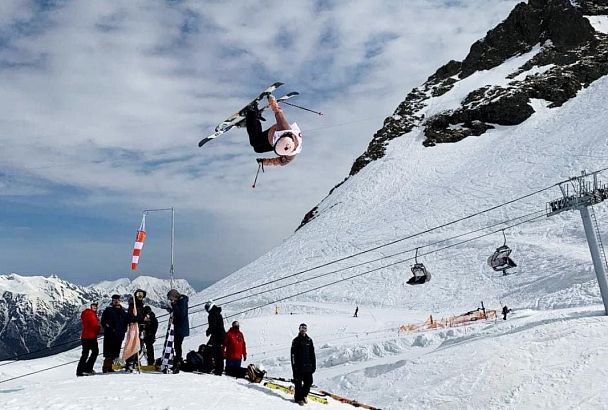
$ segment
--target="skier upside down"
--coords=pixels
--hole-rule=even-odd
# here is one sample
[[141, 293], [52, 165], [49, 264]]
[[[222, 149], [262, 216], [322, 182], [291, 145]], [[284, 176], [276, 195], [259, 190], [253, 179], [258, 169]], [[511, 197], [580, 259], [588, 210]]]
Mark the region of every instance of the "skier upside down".
[[245, 115], [246, 119], [245, 121], [250, 143], [256, 153], [270, 152], [274, 151], [278, 156], [274, 158], [257, 158], [256, 161], [261, 167], [268, 166], [284, 166], [291, 162], [302, 149], [302, 138], [301, 131], [295, 122], [290, 125], [286, 118], [275, 97], [271, 93], [268, 97], [268, 106], [274, 112], [276, 123], [266, 130], [262, 130], [261, 117], [261, 113], [255, 100], [247, 109]]

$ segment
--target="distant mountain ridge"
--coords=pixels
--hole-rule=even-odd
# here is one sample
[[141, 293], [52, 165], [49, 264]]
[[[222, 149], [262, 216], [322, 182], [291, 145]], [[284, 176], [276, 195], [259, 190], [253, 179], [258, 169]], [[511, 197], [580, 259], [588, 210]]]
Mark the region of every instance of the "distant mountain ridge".
[[[19, 355], [40, 351], [25, 357], [30, 358], [45, 356], [69, 349], [77, 345], [81, 329], [80, 312], [94, 301], [99, 303], [101, 309], [109, 303], [112, 294], [119, 294], [126, 298], [139, 288], [146, 290], [147, 296], [145, 303], [157, 307], [166, 303], [166, 295], [171, 287], [170, 280], [143, 276], [131, 280], [126, 278], [113, 281], [106, 281], [86, 286], [77, 285], [64, 280], [55, 275], [47, 276], [24, 276], [14, 273], [7, 275], [0, 275], [0, 349], [0, 361]], [[174, 285], [182, 294], [192, 295], [196, 293], [186, 280], [176, 279]]]

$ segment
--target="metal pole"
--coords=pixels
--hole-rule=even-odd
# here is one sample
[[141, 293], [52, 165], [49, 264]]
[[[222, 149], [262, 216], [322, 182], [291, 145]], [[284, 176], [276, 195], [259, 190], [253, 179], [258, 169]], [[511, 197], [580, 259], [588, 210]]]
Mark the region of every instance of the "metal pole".
[[145, 215], [151, 212], [167, 211], [171, 211], [171, 255], [170, 276], [170, 282], [171, 288], [174, 288], [174, 226], [175, 228], [174, 219], [175, 214], [174, 207], [168, 208], [148, 209], [143, 211], [144, 215]]
[[171, 207], [172, 216], [171, 229], [171, 264], [170, 268], [171, 282], [171, 287], [173, 290], [174, 286], [174, 226], [175, 212], [173, 207]]
[[606, 315], [608, 315], [608, 282], [602, 261], [600, 255], [598, 242], [594, 231], [592, 222], [589, 211], [587, 207], [580, 207], [580, 212], [592, 258], [604, 306]]

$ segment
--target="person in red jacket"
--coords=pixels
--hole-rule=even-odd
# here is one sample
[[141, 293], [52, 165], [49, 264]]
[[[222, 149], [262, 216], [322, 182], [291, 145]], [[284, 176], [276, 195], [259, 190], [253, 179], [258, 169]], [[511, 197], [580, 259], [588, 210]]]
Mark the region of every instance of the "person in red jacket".
[[224, 340], [224, 358], [226, 359], [225, 370], [226, 374], [235, 377], [241, 377], [242, 370], [241, 369], [241, 359], [246, 362], [247, 356], [245, 340], [243, 334], [239, 329], [239, 321], [233, 321], [231, 327], [226, 334]]
[[82, 330], [81, 336], [82, 354], [77, 367], [76, 375], [81, 376], [90, 375], [95, 373], [93, 367], [97, 358], [99, 351], [97, 340], [101, 327], [97, 315], [98, 303], [91, 303], [90, 308], [85, 309], [81, 314]]

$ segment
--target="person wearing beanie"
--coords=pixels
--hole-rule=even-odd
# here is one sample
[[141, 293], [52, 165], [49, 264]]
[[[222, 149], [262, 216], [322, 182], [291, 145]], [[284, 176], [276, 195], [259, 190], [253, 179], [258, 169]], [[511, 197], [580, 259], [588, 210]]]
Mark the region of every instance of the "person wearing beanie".
[[276, 124], [272, 125], [269, 129], [263, 131], [260, 119], [260, 113], [256, 102], [248, 108], [245, 114], [245, 120], [250, 143], [256, 153], [270, 152], [274, 151], [277, 157], [273, 158], [257, 158], [256, 160], [260, 166], [281, 166], [286, 165], [292, 161], [302, 148], [302, 136], [301, 131], [296, 123], [290, 125], [274, 96], [270, 94], [268, 97], [268, 104], [275, 116]]
[[226, 332], [224, 325], [223, 318], [221, 314], [221, 308], [210, 301], [205, 304], [205, 309], [208, 313], [208, 328], [205, 334], [210, 337], [207, 345], [211, 347], [214, 363], [214, 368], [213, 373], [216, 375], [222, 375], [224, 368], [224, 352], [223, 345]]
[[183, 343], [185, 337], [189, 336], [189, 328], [188, 307], [189, 299], [187, 295], [182, 295], [175, 289], [171, 289], [166, 296], [172, 305], [167, 310], [173, 315], [174, 335], [174, 350], [175, 354], [173, 364], [174, 362], [174, 367], [173, 372], [178, 373], [183, 361], [182, 343]]
[[295, 390], [294, 401], [301, 405], [307, 404], [307, 396], [313, 383], [313, 374], [316, 370], [316, 360], [313, 342], [311, 338], [307, 335], [307, 325], [303, 323], [299, 325], [299, 334], [293, 339], [291, 349], [291, 361]]
[[240, 330], [240, 325], [238, 321], [233, 321], [231, 327], [226, 334], [224, 340], [224, 357], [226, 360], [225, 370], [227, 375], [237, 377], [241, 377], [241, 363], [247, 359], [246, 345], [243, 333]]
[[113, 360], [119, 357], [122, 343], [127, 329], [128, 319], [128, 313], [122, 308], [120, 295], [114, 294], [112, 298], [111, 304], [105, 309], [101, 317], [101, 326], [104, 332], [103, 351], [104, 360], [102, 368], [103, 373], [113, 372], [112, 366]]
[[93, 367], [99, 353], [99, 349], [97, 339], [101, 329], [100, 323], [97, 316], [98, 304], [95, 302], [90, 304], [90, 307], [84, 310], [81, 315], [82, 328], [81, 337], [82, 353], [79, 361], [77, 367], [76, 375], [79, 376], [94, 374]]

